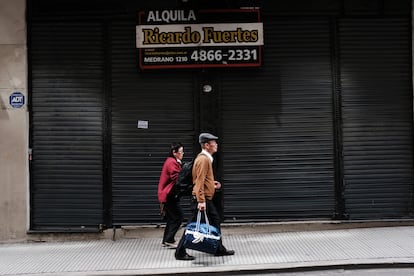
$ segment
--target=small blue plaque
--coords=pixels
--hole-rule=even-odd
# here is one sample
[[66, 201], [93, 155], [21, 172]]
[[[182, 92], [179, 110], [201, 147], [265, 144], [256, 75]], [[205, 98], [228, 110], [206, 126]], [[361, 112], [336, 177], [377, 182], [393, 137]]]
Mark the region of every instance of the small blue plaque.
[[14, 108], [20, 108], [24, 105], [25, 101], [25, 96], [20, 92], [14, 92], [10, 95], [9, 100], [9, 104]]

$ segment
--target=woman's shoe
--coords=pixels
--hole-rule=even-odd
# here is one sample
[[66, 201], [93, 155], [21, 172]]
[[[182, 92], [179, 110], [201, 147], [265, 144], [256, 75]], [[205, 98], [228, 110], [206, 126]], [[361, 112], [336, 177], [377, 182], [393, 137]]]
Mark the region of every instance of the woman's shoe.
[[178, 244], [178, 242], [174, 241], [176, 242], [163, 242], [163, 246], [168, 247], [172, 249], [173, 249], [177, 248]]

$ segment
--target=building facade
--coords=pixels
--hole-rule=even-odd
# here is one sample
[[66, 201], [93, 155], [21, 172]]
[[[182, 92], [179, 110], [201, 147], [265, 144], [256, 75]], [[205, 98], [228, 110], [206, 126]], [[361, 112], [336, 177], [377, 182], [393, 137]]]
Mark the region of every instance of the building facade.
[[[96, 232], [113, 227], [159, 223], [156, 190], [159, 174], [171, 141], [181, 141], [185, 146], [186, 160], [193, 158], [199, 150], [196, 140], [199, 132], [208, 131], [219, 135], [219, 152], [216, 158], [217, 176], [223, 183], [223, 191], [217, 195], [225, 202], [224, 217], [226, 222], [257, 222], [305, 220], [403, 220], [413, 218], [412, 79], [412, 36], [411, 1], [268, 1], [115, 1], [37, 0], [28, 2], [3, 1], [5, 27], [1, 48], [4, 68], [1, 72], [0, 147], [0, 165], [2, 193], [0, 200], [3, 228], [0, 232], [1, 240], [25, 239], [28, 233], [57, 232]], [[231, 32], [239, 43], [229, 47], [214, 46], [165, 45], [177, 43], [177, 35], [164, 42], [161, 34], [179, 26], [188, 26], [180, 35], [182, 44], [187, 34], [190, 42], [201, 43], [194, 30], [200, 26], [207, 30], [224, 26], [214, 43], [230, 40]], [[146, 40], [152, 47], [138, 46], [139, 34], [151, 33]], [[242, 45], [239, 41], [253, 39], [258, 45]], [[256, 27], [262, 41], [254, 39]]]

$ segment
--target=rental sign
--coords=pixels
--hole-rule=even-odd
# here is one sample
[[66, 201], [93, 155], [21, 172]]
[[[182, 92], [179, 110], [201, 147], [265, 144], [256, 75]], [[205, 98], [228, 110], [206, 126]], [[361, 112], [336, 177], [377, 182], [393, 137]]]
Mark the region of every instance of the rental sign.
[[235, 10], [206, 10], [202, 11], [186, 10], [152, 10], [139, 13], [139, 22], [136, 28], [136, 45], [139, 50], [139, 64], [141, 69], [178, 68], [232, 67], [257, 67], [261, 65], [261, 47], [263, 43], [263, 26], [260, 20], [260, 11], [256, 9], [239, 9]]

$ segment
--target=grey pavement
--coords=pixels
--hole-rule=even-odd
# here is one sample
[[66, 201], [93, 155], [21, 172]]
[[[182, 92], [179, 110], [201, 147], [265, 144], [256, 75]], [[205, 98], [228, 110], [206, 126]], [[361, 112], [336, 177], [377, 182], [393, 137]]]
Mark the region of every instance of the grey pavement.
[[162, 237], [124, 238], [116, 240], [106, 239], [82, 241], [10, 243], [0, 245], [0, 275], [142, 275], [195, 274], [231, 274], [280, 273], [288, 271], [299, 271], [370, 267], [414, 267], [414, 226], [400, 226], [396, 227], [384, 227], [286, 232], [270, 233], [250, 232], [245, 234], [223, 230], [224, 234], [223, 239], [225, 246], [236, 251], [234, 256], [217, 257], [199, 252], [187, 250], [197, 258], [193, 261], [177, 261], [174, 257], [174, 250], [162, 247], [160, 243]]

